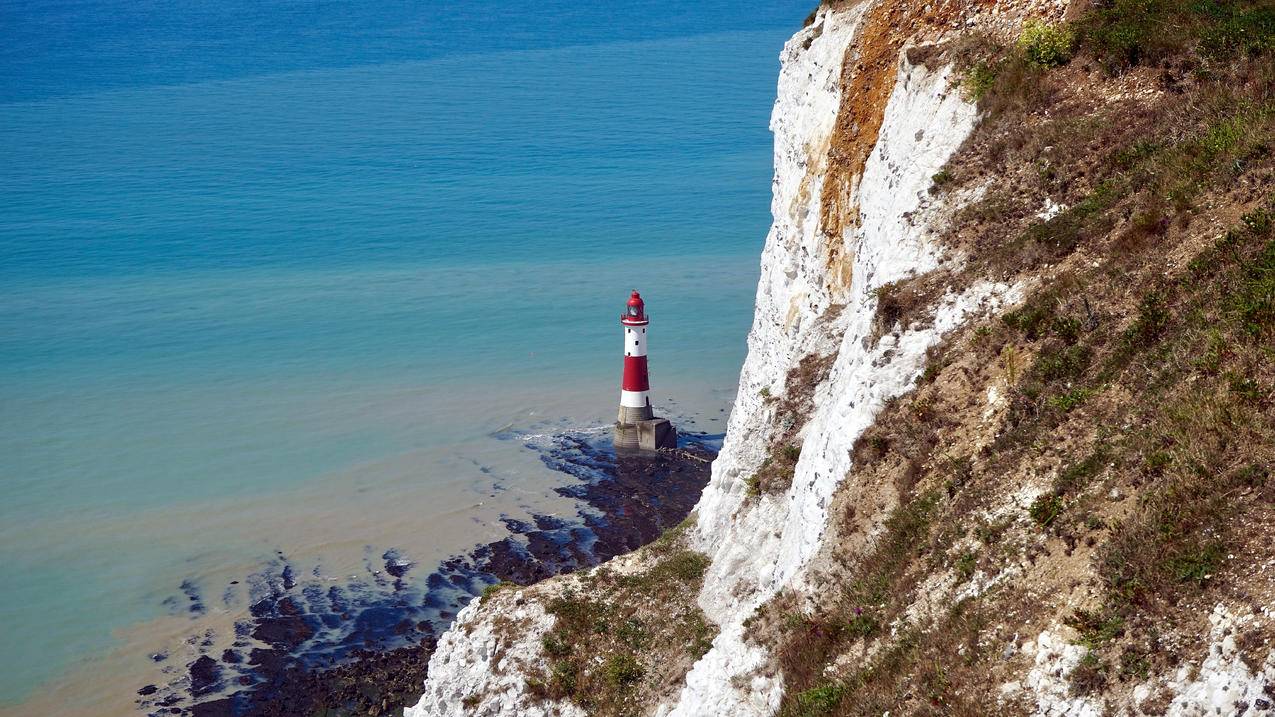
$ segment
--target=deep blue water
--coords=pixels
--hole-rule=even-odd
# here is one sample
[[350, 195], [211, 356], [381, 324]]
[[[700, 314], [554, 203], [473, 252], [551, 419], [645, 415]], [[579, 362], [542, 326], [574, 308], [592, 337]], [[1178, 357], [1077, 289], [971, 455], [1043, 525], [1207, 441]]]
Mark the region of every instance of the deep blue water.
[[[161, 617], [163, 592], [191, 574], [229, 574], [283, 544], [311, 549], [319, 561], [334, 542], [477, 543], [430, 513], [493, 465], [517, 473], [522, 463], [487, 444], [491, 433], [517, 420], [602, 421], [615, 409], [620, 341], [616, 318], [630, 288], [641, 288], [652, 312], [652, 377], [655, 394], [719, 429], [741, 361], [769, 208], [772, 139], [767, 130], [780, 47], [809, 10], [810, 2], [449, 3], [3, 1], [0, 5], [0, 361], [0, 560], [0, 706], [23, 703], [45, 683], [92, 664], [122, 639], [112, 632]], [[304, 515], [340, 513], [344, 475], [357, 474], [360, 492], [430, 496], [380, 506], [379, 529], [363, 537], [358, 520], [330, 529]], [[249, 509], [267, 503], [280, 526]]]

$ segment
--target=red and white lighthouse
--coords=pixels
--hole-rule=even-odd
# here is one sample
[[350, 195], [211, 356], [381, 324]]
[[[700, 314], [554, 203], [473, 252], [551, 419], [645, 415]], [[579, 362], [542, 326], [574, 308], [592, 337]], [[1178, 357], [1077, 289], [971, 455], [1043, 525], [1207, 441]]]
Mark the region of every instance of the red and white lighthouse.
[[615, 433], [615, 446], [619, 449], [655, 450], [659, 448], [676, 446], [676, 433], [669, 421], [654, 417], [649, 396], [650, 387], [647, 360], [647, 333], [650, 321], [645, 312], [645, 305], [638, 291], [634, 290], [620, 319], [624, 337], [624, 366], [619, 410]]

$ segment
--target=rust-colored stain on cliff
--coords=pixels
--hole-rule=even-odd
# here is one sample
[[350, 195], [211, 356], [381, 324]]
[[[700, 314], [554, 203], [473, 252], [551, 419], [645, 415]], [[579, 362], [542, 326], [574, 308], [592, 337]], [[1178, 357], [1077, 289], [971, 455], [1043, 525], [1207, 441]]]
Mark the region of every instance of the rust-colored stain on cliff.
[[[928, 32], [945, 27], [965, 14], [995, 2], [961, 2], [957, 0], [878, 0], [869, 8], [843, 61], [841, 76], [841, 101], [830, 142], [825, 179], [822, 187], [820, 226], [826, 240], [829, 275], [843, 288], [849, 285], [852, 263], [843, 244], [843, 232], [858, 222], [858, 208], [854, 198], [865, 164], [877, 141], [886, 105], [895, 85], [899, 55], [906, 43], [921, 41]], [[830, 3], [834, 8], [852, 3]]]

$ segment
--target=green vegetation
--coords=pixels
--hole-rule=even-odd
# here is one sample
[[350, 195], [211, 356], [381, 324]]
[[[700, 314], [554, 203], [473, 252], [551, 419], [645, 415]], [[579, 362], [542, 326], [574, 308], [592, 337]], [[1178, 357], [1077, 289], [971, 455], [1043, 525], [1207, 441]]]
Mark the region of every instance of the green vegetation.
[[1275, 49], [1275, 9], [1267, 3], [1226, 0], [1110, 0], [1093, 9], [1078, 23], [1081, 43], [1111, 71], [1117, 71], [1141, 64], [1157, 64], [1175, 57], [1195, 55], [1206, 61], [1231, 60], [1239, 56], [1260, 54]]
[[553, 629], [542, 638], [542, 647], [550, 663], [546, 672], [528, 683], [533, 694], [552, 699], [570, 699], [594, 715], [627, 715], [648, 679], [670, 680], [669, 669], [686, 668], [708, 650], [717, 629], [708, 623], [694, 601], [708, 561], [707, 556], [684, 549], [682, 535], [691, 522], [689, 518], [646, 549], [656, 561], [647, 571], [625, 575], [602, 570], [588, 578], [583, 591], [566, 591], [548, 602], [545, 610], [557, 618]]
[[1062, 496], [1050, 493], [1036, 499], [1029, 508], [1029, 516], [1043, 527], [1049, 527], [1062, 511], [1064, 506]]
[[986, 61], [979, 61], [966, 69], [962, 83], [967, 99], [976, 102], [980, 101], [994, 87], [997, 76], [997, 66]]
[[797, 462], [800, 457], [801, 449], [799, 445], [788, 443], [777, 443], [772, 447], [772, 451], [755, 473], [746, 480], [748, 496], [755, 498], [764, 493], [769, 494], [781, 493], [790, 487], [794, 476]]
[[1069, 27], [1049, 25], [1034, 20], [1028, 22], [1017, 42], [1016, 47], [1029, 63], [1043, 67], [1052, 67], [1065, 64], [1071, 59], [1076, 40], [1074, 32]]
[[625, 687], [634, 684], [643, 677], [645, 671], [631, 654], [621, 653], [609, 655], [601, 670], [608, 683], [614, 687]]
[[487, 585], [483, 590], [481, 597], [485, 599], [489, 598], [498, 592], [507, 588], [518, 587], [517, 584], [507, 581], [501, 581], [499, 582]]
[[813, 688], [800, 693], [796, 697], [794, 715], [822, 715], [831, 713], [840, 703], [847, 689], [844, 685], [834, 683]]

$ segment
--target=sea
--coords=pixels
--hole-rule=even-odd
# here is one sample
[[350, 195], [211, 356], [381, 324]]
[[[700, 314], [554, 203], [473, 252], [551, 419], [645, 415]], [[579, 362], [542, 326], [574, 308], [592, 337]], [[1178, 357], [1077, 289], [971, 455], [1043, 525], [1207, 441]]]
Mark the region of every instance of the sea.
[[605, 431], [615, 415], [623, 357], [618, 317], [631, 289], [641, 290], [651, 316], [650, 371], [656, 410], [711, 438], [724, 432], [751, 319], [760, 252], [769, 220], [772, 140], [768, 130], [780, 48], [813, 6], [810, 0], [587, 3], [561, 1], [319, 2], [252, 0], [1, 0], [0, 10], [0, 350], [0, 715], [127, 714], [160, 660], [235, 619], [215, 605], [195, 616], [179, 602], [234, 584], [281, 555], [319, 579], [354, 575], [388, 550], [426, 567], [504, 533], [503, 519], [576, 510], [527, 439], [560, 430]]

